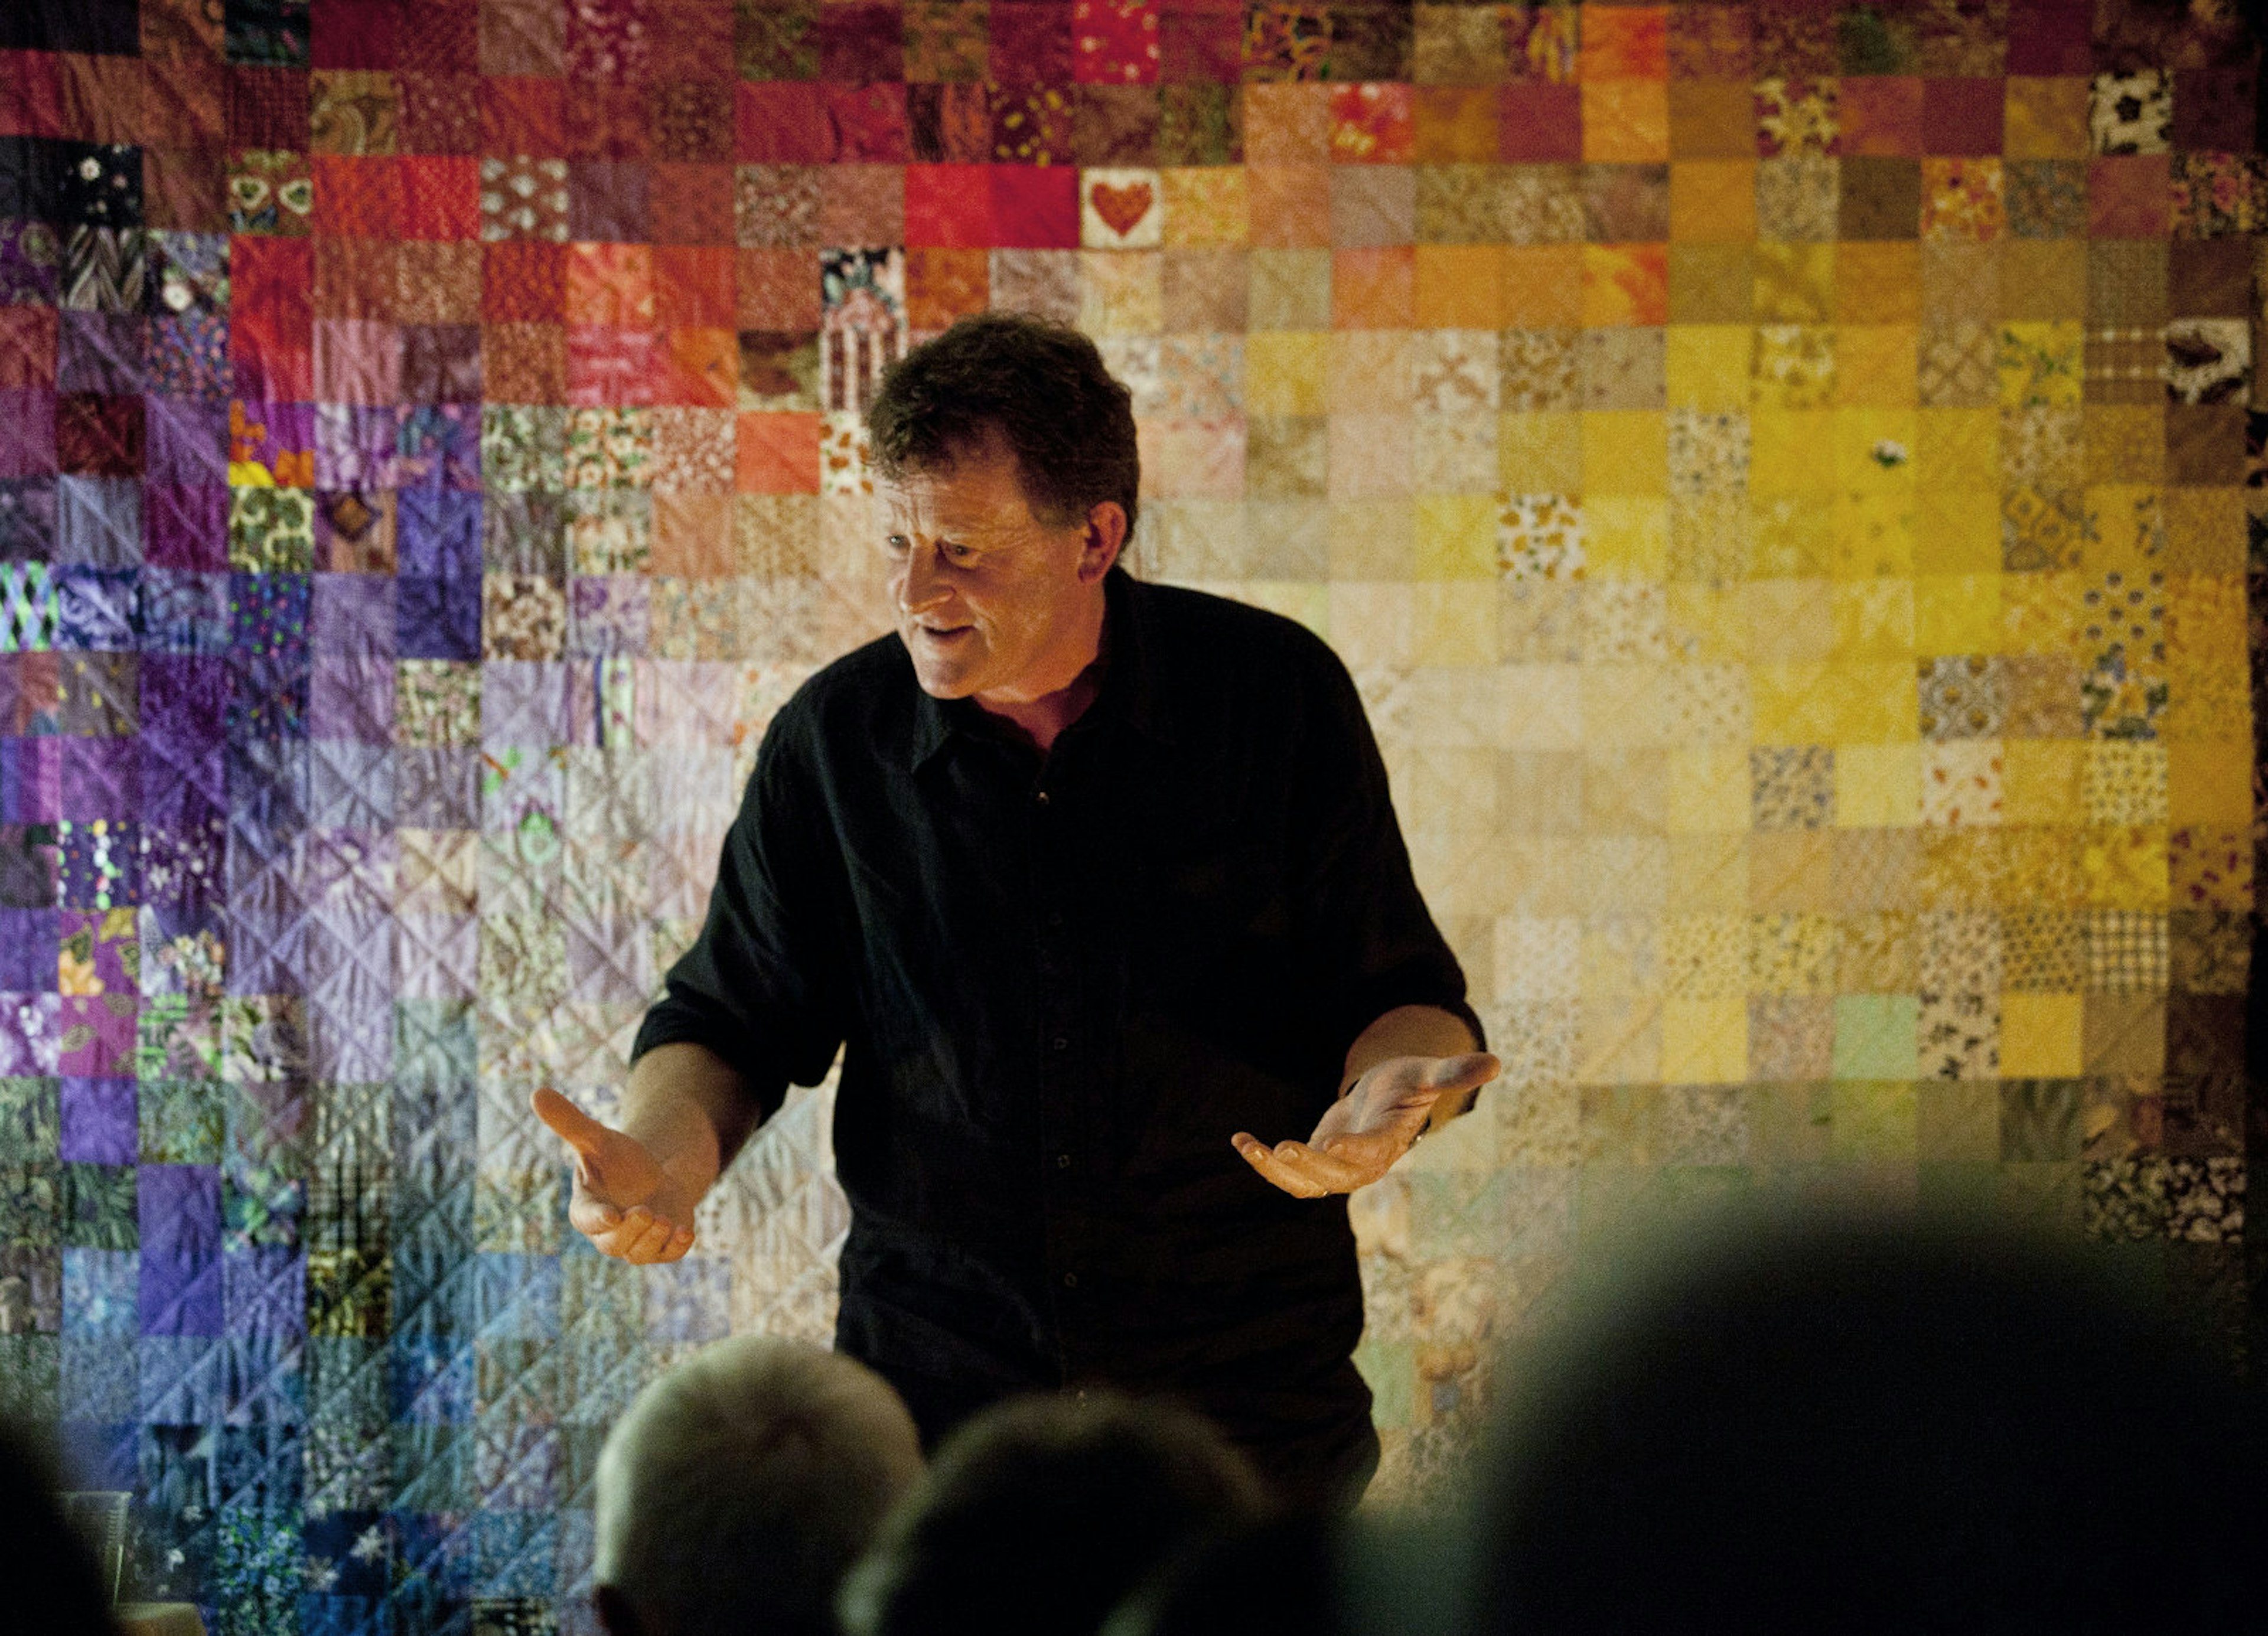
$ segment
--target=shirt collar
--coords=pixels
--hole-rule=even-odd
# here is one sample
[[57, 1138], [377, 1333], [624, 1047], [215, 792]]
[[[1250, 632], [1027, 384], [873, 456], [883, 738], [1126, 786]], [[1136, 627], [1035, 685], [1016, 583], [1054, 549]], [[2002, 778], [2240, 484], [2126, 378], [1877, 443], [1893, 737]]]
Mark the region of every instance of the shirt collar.
[[[1099, 696], [1082, 719], [1116, 719], [1160, 744], [1171, 744], [1175, 737], [1163, 705], [1155, 667], [1156, 646], [1150, 589], [1122, 568], [1114, 566], [1106, 577], [1105, 670]], [[914, 728], [910, 743], [909, 770], [917, 772], [957, 734], [983, 731], [982, 708], [968, 700], [939, 700], [920, 690], [917, 683]]]

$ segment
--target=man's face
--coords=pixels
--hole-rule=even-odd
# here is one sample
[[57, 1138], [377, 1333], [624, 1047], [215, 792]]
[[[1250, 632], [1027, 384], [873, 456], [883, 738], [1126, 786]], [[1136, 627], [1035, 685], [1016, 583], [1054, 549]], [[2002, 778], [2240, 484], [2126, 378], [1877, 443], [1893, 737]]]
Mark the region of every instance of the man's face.
[[1101, 582], [1110, 552], [1098, 564], [1085, 525], [1051, 526], [1034, 517], [1020, 485], [1013, 457], [996, 438], [961, 453], [948, 469], [913, 469], [876, 483], [877, 526], [890, 562], [888, 582], [898, 628], [923, 690], [938, 698], [971, 697], [995, 706], [1027, 704], [1068, 688], [1093, 658], [1100, 614]]

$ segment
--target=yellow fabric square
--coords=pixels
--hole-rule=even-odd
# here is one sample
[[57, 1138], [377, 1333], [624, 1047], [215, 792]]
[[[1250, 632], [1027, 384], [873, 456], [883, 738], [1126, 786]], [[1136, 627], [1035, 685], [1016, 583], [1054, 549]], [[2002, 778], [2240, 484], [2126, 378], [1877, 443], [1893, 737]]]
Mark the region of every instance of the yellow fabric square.
[[1572, 326], [1583, 321], [1583, 247], [1576, 243], [1503, 247], [1500, 262], [1502, 312], [1507, 327], [1550, 328]]
[[1920, 801], [1920, 763], [1918, 742], [1878, 744], [1843, 743], [1835, 748], [1836, 798], [1835, 822], [1841, 827], [1866, 829], [1905, 827], [1918, 823]]
[[1668, 407], [1707, 413], [1736, 413], [1749, 409], [1754, 331], [1746, 325], [1672, 325], [1666, 331], [1665, 367]]
[[1160, 172], [1163, 244], [1174, 247], [1233, 247], [1244, 245], [1249, 232], [1245, 171], [1240, 166], [1171, 167]]
[[1496, 577], [1496, 506], [1489, 496], [1427, 495], [1416, 501], [1415, 577], [1422, 580], [1493, 580]]
[[1758, 328], [1752, 377], [1752, 402], [1758, 409], [1791, 410], [1823, 409], [1833, 403], [1835, 394], [1835, 332], [1830, 327], [1776, 324]]
[[1743, 603], [1748, 622], [1749, 657], [1761, 663], [1826, 660], [1833, 652], [1833, 597], [1831, 582], [1814, 577], [1752, 580], [1744, 589]]
[[2005, 1079], [2073, 1079], [2081, 1072], [2084, 999], [2077, 994], [2040, 994], [2008, 991], [2000, 997], [1999, 1066]]
[[1873, 661], [1837, 662], [1831, 669], [1832, 731], [1822, 736], [1826, 741], [1887, 742], [1911, 740], [1918, 736], [1918, 684], [1915, 666], [1910, 659], [1901, 662]]
[[1751, 241], [1756, 236], [1754, 162], [1743, 160], [1680, 160], [1670, 166], [1670, 231], [1673, 240], [1689, 241]]
[[1842, 660], [1881, 659], [1910, 660], [1915, 650], [1915, 600], [1911, 580], [1888, 578], [1834, 584], [1831, 590], [1833, 647], [1836, 657]]
[[1885, 325], [1907, 325], [1919, 322], [1923, 285], [1918, 242], [1907, 241], [1845, 241], [1837, 245], [1835, 305], [1836, 315], [1844, 321]]
[[[1841, 405], [1859, 407], [1910, 408], [1918, 402], [1917, 329], [1910, 325], [1843, 325], [1836, 335], [1836, 402]], [[1903, 446], [1902, 461], [1911, 461], [1911, 432]]]
[[2001, 327], [1998, 369], [2000, 404], [2006, 409], [2078, 408], [2081, 405], [2083, 326], [2079, 321], [2010, 321]]
[[1668, 588], [1669, 634], [1674, 649], [1688, 659], [1699, 661], [1744, 660], [1749, 657], [1749, 619], [1742, 585], [1718, 586], [1673, 582]]
[[1915, 497], [1910, 485], [1885, 490], [1846, 486], [1837, 492], [1834, 502], [1834, 554], [1830, 569], [1837, 578], [1856, 578], [1911, 574]]
[[2110, 484], [2090, 487], [2084, 493], [2085, 510], [2095, 526], [2081, 537], [2081, 566], [2094, 573], [2114, 569], [2132, 577], [2145, 577], [2161, 565], [2166, 538], [2160, 490], [2153, 485]]
[[1491, 329], [1503, 327], [1503, 254], [1498, 247], [1484, 245], [1419, 245], [1415, 251], [1416, 322], [1422, 328]]
[[1918, 481], [1928, 488], [1997, 490], [2001, 483], [1999, 412], [1989, 409], [1924, 408], [1918, 412], [1916, 423], [1915, 474]]
[[1822, 453], [1831, 446], [1835, 425], [1832, 411], [1758, 409], [1750, 416], [1751, 447], [1750, 489], [1756, 494], [1808, 494], [1832, 490], [1835, 466]]
[[2005, 83], [2004, 151], [2008, 158], [2081, 158], [2088, 153], [2089, 82], [2082, 77], [2012, 77]]
[[1917, 574], [1994, 575], [2004, 561], [1999, 495], [1989, 488], [1941, 488], [1926, 481], [1918, 485], [1913, 556]]
[[1246, 336], [1246, 395], [1249, 412], [1264, 415], [1318, 416], [1327, 413], [1327, 335], [1318, 332], [1290, 331], [1255, 331]]
[[1475, 593], [1470, 586], [1459, 584], [1420, 584], [1413, 586], [1414, 642], [1418, 655], [1425, 664], [1484, 667], [1499, 662], [1499, 641], [1497, 599]]
[[1666, 827], [1675, 834], [1747, 831], [1751, 819], [1751, 772], [1748, 748], [1719, 745], [1672, 745], [1668, 751]]
[[[1917, 438], [1918, 420], [1915, 412], [1890, 406], [1852, 407], [1835, 410], [1836, 435], [1831, 452], [1837, 482], [1845, 487], [1880, 493], [1911, 492], [1915, 483], [1911, 453]], [[1837, 375], [1840, 380], [1844, 361], [1839, 347], [1852, 331], [1838, 332]]]
[[[1587, 747], [1627, 749], [1654, 749], [1666, 742], [1665, 668], [1659, 666], [1627, 664], [1593, 664], [1581, 668], [1584, 732]], [[1613, 785], [1594, 792], [1587, 780], [1587, 808], [1592, 813], [1594, 829], [1631, 829], [1627, 821], [1603, 825], [1597, 822], [1598, 813], [1629, 805], [1616, 797]], [[1635, 793], [1650, 805], [1660, 786], [1649, 789], [1642, 779], [1633, 785], [1624, 779], [1624, 796]], [[1587, 776], [1594, 779], [1602, 776], [1594, 770]]]
[[1646, 495], [1610, 494], [1587, 496], [1584, 506], [1587, 561], [1593, 578], [1659, 580], [1666, 574], [1668, 556], [1668, 508], [1663, 500]]
[[1994, 573], [1918, 575], [1913, 582], [1914, 642], [1917, 653], [1931, 656], [1989, 654], [1999, 652], [2001, 635], [2000, 575]]
[[2003, 651], [2007, 652], [2066, 656], [2074, 654], [2079, 645], [2079, 618], [2083, 592], [2081, 577], [2072, 573], [2017, 573], [2002, 577]]
[[1604, 494], [1663, 494], [1668, 489], [1666, 416], [1653, 410], [1604, 410], [1586, 412], [1580, 416], [1583, 467], [1583, 488], [1587, 497]]
[[1669, 158], [1668, 109], [1666, 78], [1610, 78], [1584, 83], [1580, 87], [1583, 150], [1585, 160], [1618, 162], [1659, 162]]
[[1514, 494], [1574, 494], [1583, 488], [1583, 442], [1579, 416], [1573, 413], [1507, 413], [1498, 416], [1498, 461], [1500, 479], [1508, 491]]
[[2249, 746], [2242, 741], [2174, 741], [2167, 745], [2169, 762], [2169, 822], [2176, 826], [2198, 825], [2240, 828], [2250, 823], [2252, 761]]
[[1742, 999], [1671, 999], [1663, 1002], [1660, 1070], [1662, 1080], [1675, 1084], [1734, 1083], [1747, 1078], [1748, 1027], [1746, 1001]]
[[1758, 323], [1822, 324], [1830, 321], [1834, 311], [1836, 246], [1830, 243], [1761, 241], [1756, 246], [1754, 263], [1753, 313]]
[[1157, 251], [1088, 251], [1081, 254], [1082, 276], [1080, 327], [1091, 334], [1156, 334], [1163, 329], [1162, 257]]
[[2003, 741], [2002, 814], [2004, 822], [2012, 825], [2073, 825], [2080, 810], [2084, 743], [2074, 740], [2012, 738]]
[[1754, 740], [1760, 746], [1800, 745], [1834, 742], [1837, 738], [1837, 710], [1833, 667], [1822, 661], [1805, 661], [1782, 664], [1762, 663], [1750, 667]]
[[2169, 903], [2168, 837], [2162, 826], [2091, 826], [2083, 834], [2081, 859], [2087, 901], [2093, 908], [2162, 911]]

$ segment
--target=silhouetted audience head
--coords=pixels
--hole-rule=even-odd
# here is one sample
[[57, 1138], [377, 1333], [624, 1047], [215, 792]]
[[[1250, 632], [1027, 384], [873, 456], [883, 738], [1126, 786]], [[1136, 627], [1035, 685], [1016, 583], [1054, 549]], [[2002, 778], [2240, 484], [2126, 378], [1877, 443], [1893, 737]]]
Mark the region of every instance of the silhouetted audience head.
[[112, 1636], [109, 1594], [100, 1580], [92, 1552], [63, 1514], [55, 1473], [48, 1460], [24, 1431], [0, 1419], [0, 1625], [49, 1636]]
[[902, 1403], [881, 1378], [855, 1360], [802, 1343], [744, 1336], [711, 1345], [646, 1386], [608, 1436], [595, 1473], [593, 1590], [599, 1616], [613, 1636], [714, 1636], [755, 1631], [785, 1636], [832, 1632], [834, 1598], [843, 1573], [870, 1544], [882, 1518], [920, 1473], [918, 1434]]
[[1577, 1293], [1555, 1341], [1506, 1372], [1505, 1420], [1484, 1486], [1464, 1630], [1540, 1636], [1625, 1631], [2091, 1632], [2260, 1627], [2257, 1488], [2259, 1431], [2230, 1372], [2157, 1301], [2108, 1274], [2103, 1247], [2019, 1241], [2010, 1227], [1844, 1215], [1741, 1220]]
[[1352, 1627], [1339, 1616], [1348, 1589], [1339, 1573], [1338, 1521], [1306, 1510], [1268, 1516], [1200, 1542], [1156, 1573], [1117, 1608], [1102, 1628], [1102, 1636], [1335, 1636]]
[[1184, 1409], [1095, 1392], [1084, 1398], [1036, 1396], [1012, 1401], [983, 1412], [945, 1440], [932, 1468], [843, 1588], [843, 1623], [856, 1636], [928, 1636], [940, 1632], [983, 1631], [990, 1636], [1089, 1636], [1127, 1594], [1159, 1567], [1204, 1537], [1259, 1514], [1264, 1491], [1250, 1466], [1205, 1419]]

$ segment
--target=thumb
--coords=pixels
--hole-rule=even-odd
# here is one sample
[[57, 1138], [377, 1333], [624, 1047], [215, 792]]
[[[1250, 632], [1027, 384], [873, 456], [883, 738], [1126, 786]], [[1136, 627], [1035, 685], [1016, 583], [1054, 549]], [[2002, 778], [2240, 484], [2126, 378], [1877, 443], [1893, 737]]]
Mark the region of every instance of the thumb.
[[584, 1158], [596, 1158], [601, 1145], [614, 1132], [585, 1112], [574, 1102], [556, 1090], [545, 1086], [531, 1093], [531, 1107], [541, 1122]]
[[1478, 1087], [1495, 1079], [1501, 1072], [1501, 1061], [1490, 1052], [1472, 1052], [1437, 1059], [1426, 1070], [1422, 1081], [1426, 1088], [1439, 1093]]

